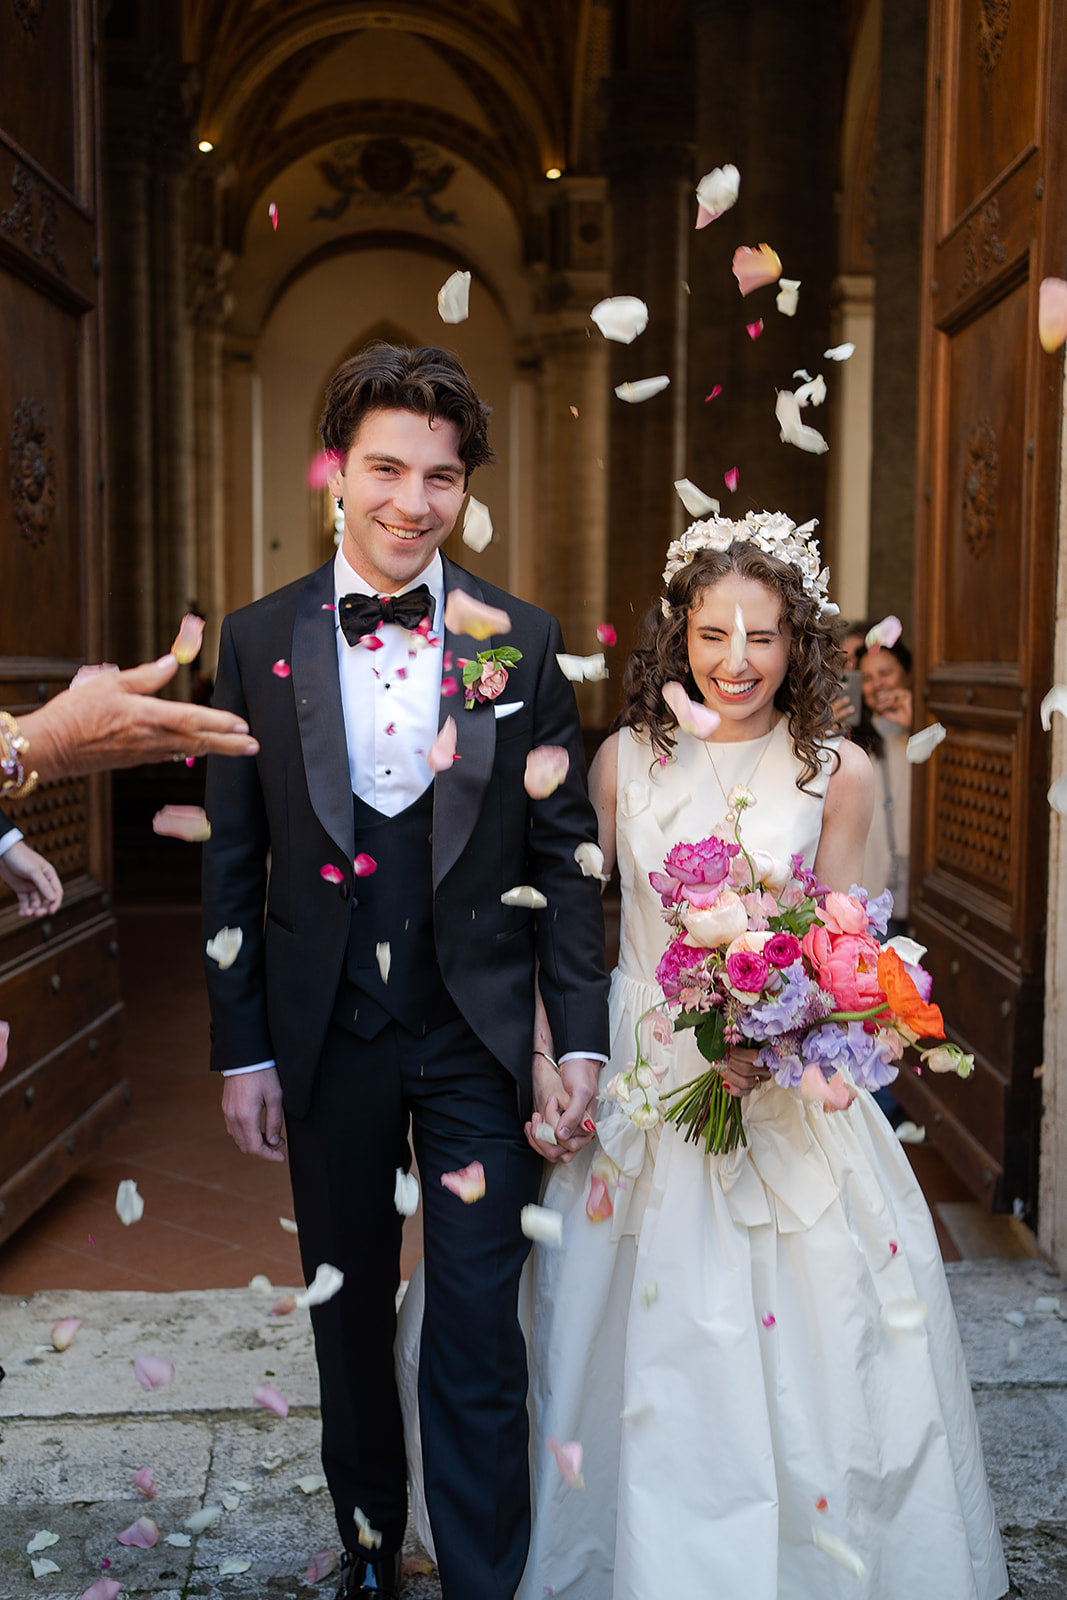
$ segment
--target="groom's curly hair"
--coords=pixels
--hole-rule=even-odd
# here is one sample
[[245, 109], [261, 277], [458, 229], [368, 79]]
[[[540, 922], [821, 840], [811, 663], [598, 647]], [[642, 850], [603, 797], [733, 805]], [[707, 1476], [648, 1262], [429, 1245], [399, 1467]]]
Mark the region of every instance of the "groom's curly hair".
[[780, 600], [780, 621], [792, 630], [787, 673], [775, 696], [775, 707], [786, 715], [793, 748], [802, 768], [796, 787], [805, 791], [822, 770], [820, 749], [833, 724], [832, 703], [839, 690], [841, 654], [831, 623], [804, 589], [801, 572], [791, 564], [765, 552], [753, 543], [735, 541], [724, 551], [702, 550], [669, 581], [665, 602], [657, 601], [644, 617], [638, 643], [628, 661], [623, 680], [625, 702], [612, 728], [630, 727], [647, 734], [656, 756], [671, 756], [676, 742], [677, 720], [664, 701], [662, 691], [667, 682], [680, 682], [695, 701], [703, 699], [690, 669], [687, 641], [689, 615], [702, 604], [703, 591], [730, 573], [761, 583]]
[[408, 411], [426, 417], [431, 425], [440, 419], [455, 423], [459, 436], [459, 454], [468, 480], [474, 469], [494, 459], [487, 432], [491, 408], [481, 400], [460, 361], [452, 352], [436, 347], [407, 347], [376, 340], [343, 363], [328, 384], [319, 429], [326, 455], [343, 464], [364, 419], [374, 412], [386, 410]]

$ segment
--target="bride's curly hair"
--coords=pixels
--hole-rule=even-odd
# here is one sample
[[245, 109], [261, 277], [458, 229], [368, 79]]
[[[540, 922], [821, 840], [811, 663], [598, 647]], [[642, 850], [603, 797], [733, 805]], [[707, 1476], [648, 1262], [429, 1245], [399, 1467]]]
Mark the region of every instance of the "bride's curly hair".
[[687, 647], [688, 617], [702, 602], [703, 591], [731, 573], [760, 583], [780, 599], [782, 620], [792, 631], [787, 673], [775, 696], [775, 707], [787, 716], [789, 735], [802, 768], [796, 786], [803, 791], [821, 773], [820, 748], [833, 723], [832, 703], [839, 690], [841, 653], [831, 624], [803, 587], [802, 575], [795, 566], [761, 550], [755, 543], [735, 541], [725, 551], [701, 550], [668, 583], [665, 608], [659, 601], [644, 616], [638, 643], [628, 661], [623, 680], [625, 702], [612, 728], [630, 727], [647, 735], [657, 757], [672, 755], [678, 722], [663, 699], [662, 688], [671, 680], [682, 684], [692, 699], [703, 699], [691, 672]]

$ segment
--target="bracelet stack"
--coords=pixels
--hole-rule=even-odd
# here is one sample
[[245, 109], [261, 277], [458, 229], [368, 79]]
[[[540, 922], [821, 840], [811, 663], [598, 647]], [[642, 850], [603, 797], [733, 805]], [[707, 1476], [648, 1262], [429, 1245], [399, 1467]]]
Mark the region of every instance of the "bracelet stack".
[[23, 757], [29, 748], [29, 741], [21, 734], [17, 720], [9, 713], [0, 710], [0, 797], [7, 799], [21, 799], [27, 796], [37, 787], [38, 773], [32, 770], [27, 773]]

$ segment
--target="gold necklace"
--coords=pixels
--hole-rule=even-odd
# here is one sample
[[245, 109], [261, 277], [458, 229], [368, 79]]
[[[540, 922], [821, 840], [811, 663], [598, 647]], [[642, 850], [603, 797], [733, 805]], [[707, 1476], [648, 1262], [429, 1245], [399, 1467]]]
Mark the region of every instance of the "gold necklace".
[[[710, 741], [703, 741], [710, 765], [726, 807], [724, 821], [731, 826], [736, 820], [736, 812], [730, 804], [729, 796], [723, 786], [710, 750]], [[776, 719], [767, 735], [763, 736], [763, 747], [745, 784], [734, 786], [731, 793], [738, 789], [751, 790], [751, 786], [760, 765], [766, 754], [778, 724]], [[749, 806], [756, 804], [754, 796], [745, 803]]]

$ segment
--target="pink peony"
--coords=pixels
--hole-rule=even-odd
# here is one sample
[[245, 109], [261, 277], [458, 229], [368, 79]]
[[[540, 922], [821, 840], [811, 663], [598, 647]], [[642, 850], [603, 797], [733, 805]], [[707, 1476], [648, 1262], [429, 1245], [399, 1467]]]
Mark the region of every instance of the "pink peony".
[[775, 934], [765, 944], [763, 953], [772, 967], [784, 968], [793, 964], [801, 955], [801, 943], [793, 934], [780, 932]]
[[839, 1008], [845, 1010], [863, 1010], [887, 1002], [879, 984], [877, 971], [880, 946], [868, 935], [834, 935], [818, 924], [813, 924], [805, 935], [802, 944], [803, 953], [815, 970], [820, 986], [832, 993]]
[[734, 992], [749, 995], [758, 995], [767, 981], [770, 970], [769, 963], [763, 954], [753, 951], [738, 951], [726, 957], [727, 980]]
[[832, 934], [866, 934], [868, 926], [868, 918], [865, 905], [855, 897], [832, 891], [826, 895], [820, 918], [825, 926]]
[[664, 862], [665, 872], [649, 873], [651, 885], [660, 894], [665, 906], [676, 904], [682, 897], [683, 890], [699, 885], [708, 890], [719, 890], [729, 875], [731, 857], [738, 853], [738, 847], [714, 836], [694, 843], [682, 842], [671, 848]]
[[694, 971], [701, 968], [705, 958], [705, 951], [688, 944], [682, 938], [675, 938], [667, 947], [657, 967], [656, 978], [667, 1000], [674, 1000], [678, 998], [685, 979], [691, 978]]

